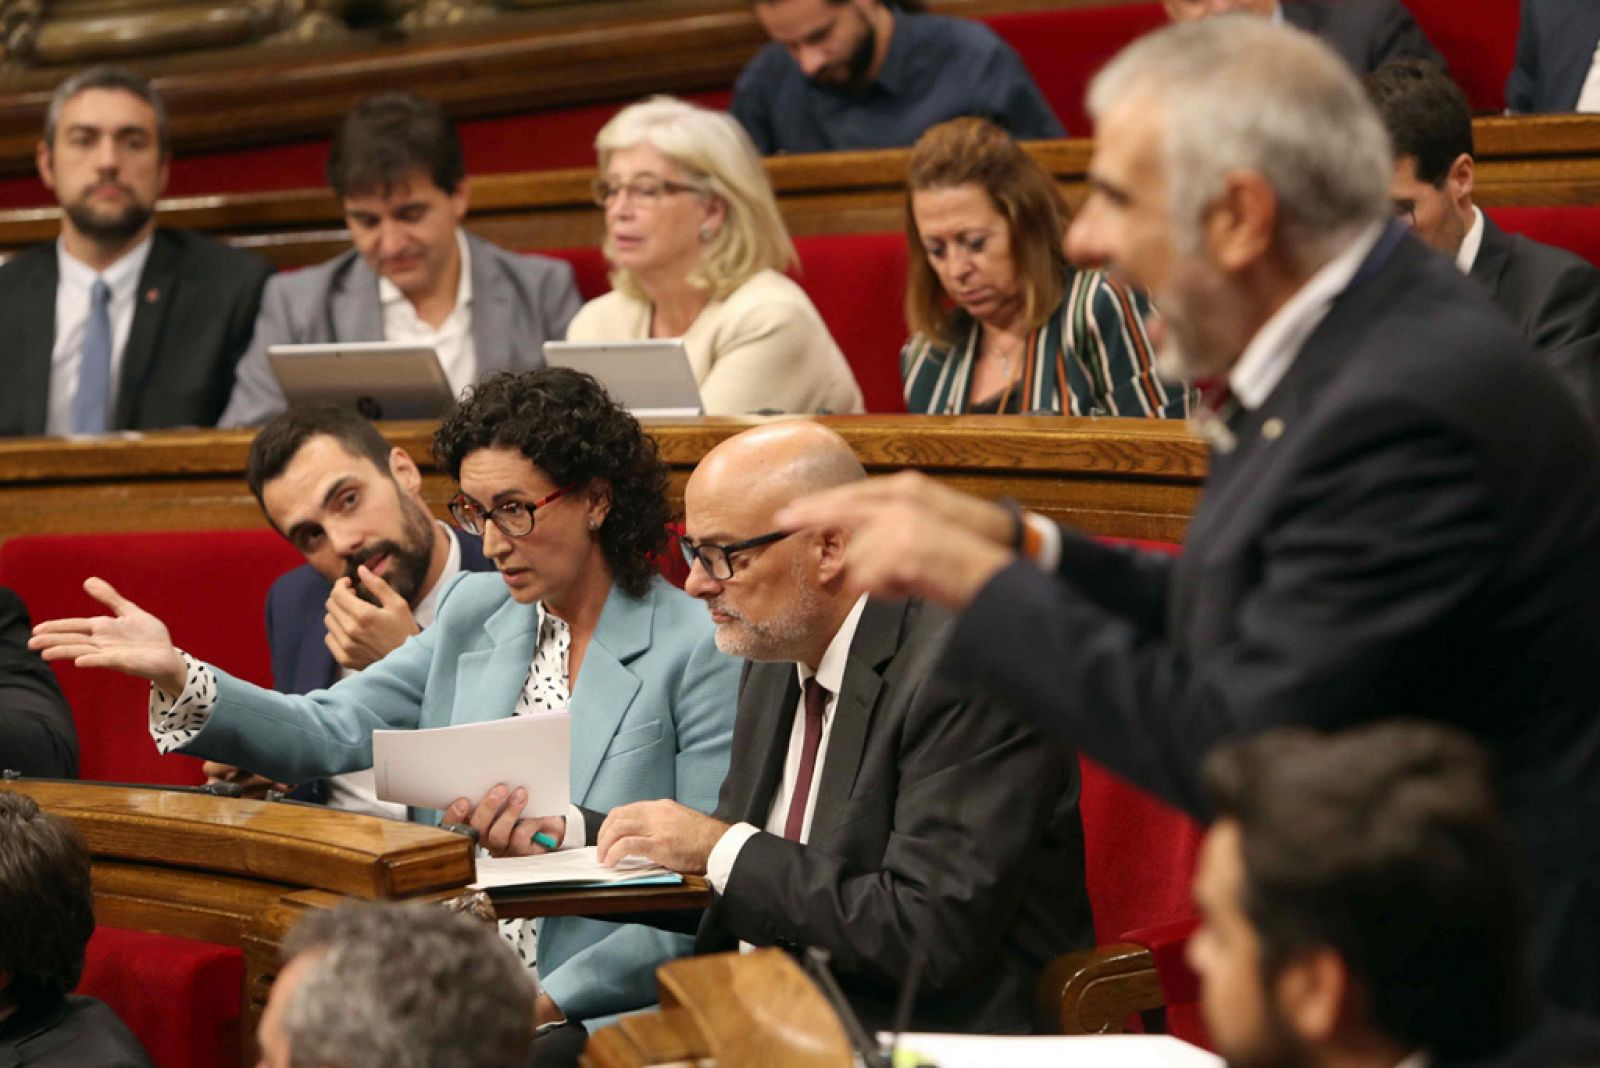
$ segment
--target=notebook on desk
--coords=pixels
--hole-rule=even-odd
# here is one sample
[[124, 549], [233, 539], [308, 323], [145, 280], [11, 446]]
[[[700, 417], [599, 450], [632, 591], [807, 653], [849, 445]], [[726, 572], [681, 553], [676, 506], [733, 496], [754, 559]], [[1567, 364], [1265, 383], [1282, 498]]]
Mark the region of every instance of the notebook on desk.
[[268, 360], [288, 403], [326, 402], [352, 408], [368, 419], [438, 419], [455, 398], [433, 347], [395, 342], [272, 345], [268, 350]]
[[546, 342], [543, 349], [547, 365], [554, 367], [566, 367], [588, 373], [598, 380], [614, 400], [625, 407], [637, 418], [652, 418], [702, 415], [704, 410], [697, 383], [682, 339], [657, 339], [642, 341], [597, 342]]

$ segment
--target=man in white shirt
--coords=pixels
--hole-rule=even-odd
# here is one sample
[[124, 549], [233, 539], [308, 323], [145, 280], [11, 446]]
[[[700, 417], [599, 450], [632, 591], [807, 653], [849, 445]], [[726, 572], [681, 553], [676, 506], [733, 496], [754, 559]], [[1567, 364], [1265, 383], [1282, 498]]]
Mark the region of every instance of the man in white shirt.
[[[286, 693], [306, 693], [329, 685], [371, 664], [432, 623], [440, 589], [460, 571], [490, 571], [494, 567], [483, 555], [480, 539], [433, 519], [422, 496], [420, 471], [405, 450], [391, 446], [373, 426], [353, 411], [326, 404], [292, 408], [263, 427], [252, 443], [246, 477], [268, 521], [306, 557], [306, 564], [276, 579], [267, 596], [266, 621], [275, 688]], [[406, 807], [377, 799], [370, 768], [303, 785], [295, 796], [325, 801], [334, 808], [405, 820]], [[257, 793], [269, 785], [265, 779], [224, 764], [208, 762], [205, 769], [212, 781], [234, 781]]]
[[1528, 971], [1524, 861], [1496, 798], [1486, 755], [1467, 736], [1422, 722], [1392, 721], [1331, 735], [1304, 730], [1277, 730], [1221, 747], [1205, 762], [1205, 785], [1217, 818], [1203, 845], [1193, 889], [1201, 923], [1187, 944], [1187, 959], [1200, 977], [1201, 1009], [1215, 1047], [1230, 1065], [1263, 1068], [1336, 1065], [1342, 1068], [1439, 1068], [1470, 1064], [1479, 1068], [1573, 1068], [1600, 1063], [1600, 1025], [1554, 1012], [1536, 1021], [1537, 1000]]
[[924, 958], [914, 1025], [942, 1030], [1029, 1031], [1035, 979], [1042, 965], [1061, 953], [1093, 944], [1085, 892], [1076, 759], [999, 706], [930, 677], [952, 620], [930, 604], [870, 599], [846, 588], [840, 570], [849, 539], [836, 529], [784, 534], [771, 523], [775, 510], [801, 494], [865, 477], [847, 445], [829, 429], [796, 420], [747, 431], [709, 451], [686, 485], [686, 550], [693, 562], [686, 590], [708, 603], [721, 651], [749, 659], [735, 724], [732, 764], [713, 817], [666, 800], [614, 808], [601, 828], [596, 844], [603, 861], [641, 853], [681, 871], [705, 872], [718, 896], [699, 924], [696, 952], [718, 952], [743, 946], [825, 947], [844, 990], [869, 1026], [887, 1026], [897, 992], [915, 958]]
[[96, 67], [63, 81], [53, 96], [37, 153], [38, 173], [62, 205], [61, 234], [57, 242], [28, 249], [0, 267], [0, 321], [7, 324], [0, 348], [10, 378], [0, 398], [0, 435], [95, 434], [113, 430], [215, 425], [234, 383], [235, 366], [246, 348], [270, 264], [252, 254], [228, 248], [196, 234], [156, 227], [154, 209], [167, 181], [170, 152], [166, 114], [160, 99], [141, 77], [115, 67]]
[[1454, 260], [1462, 271], [1479, 281], [1516, 326], [1528, 344], [1571, 387], [1593, 419], [1600, 410], [1600, 270], [1571, 252], [1505, 232], [1473, 204], [1474, 146], [1470, 108], [1462, 91], [1436, 67], [1416, 60], [1389, 63], [1363, 81], [1390, 134], [1395, 150], [1393, 194], [1397, 215], [1409, 221], [1420, 238]]
[[251, 348], [240, 365], [238, 383], [222, 417], [222, 426], [256, 425], [283, 410], [286, 403], [266, 356], [271, 345], [374, 341], [401, 342], [435, 349], [453, 394], [495, 371], [531, 371], [543, 366], [543, 342], [562, 339], [581, 303], [569, 264], [544, 257], [510, 253], [462, 229], [470, 198], [462, 151], [453, 125], [436, 104], [406, 93], [386, 93], [364, 101], [343, 120], [330, 149], [328, 181], [341, 202], [354, 248], [324, 264], [275, 277], [265, 290]]

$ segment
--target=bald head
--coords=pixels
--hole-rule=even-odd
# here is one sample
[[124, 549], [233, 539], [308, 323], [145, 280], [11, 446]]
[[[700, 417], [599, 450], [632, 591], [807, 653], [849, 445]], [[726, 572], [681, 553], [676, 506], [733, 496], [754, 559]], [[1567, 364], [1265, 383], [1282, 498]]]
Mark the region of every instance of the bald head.
[[724, 503], [736, 499], [750, 506], [749, 516], [765, 523], [784, 504], [805, 495], [867, 478], [865, 470], [842, 437], [830, 429], [811, 421], [791, 420], [762, 426], [734, 435], [708, 452], [691, 476], [686, 493]]

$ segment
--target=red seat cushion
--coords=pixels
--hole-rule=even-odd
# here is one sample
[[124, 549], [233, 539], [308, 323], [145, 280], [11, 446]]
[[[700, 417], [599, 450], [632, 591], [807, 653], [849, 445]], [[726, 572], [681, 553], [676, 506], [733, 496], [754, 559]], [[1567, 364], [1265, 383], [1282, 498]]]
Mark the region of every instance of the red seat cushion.
[[1462, 88], [1472, 108], [1479, 112], [1501, 112], [1505, 106], [1504, 87], [1514, 61], [1520, 14], [1519, 0], [1405, 0], [1407, 6], [1431, 42], [1448, 63], [1452, 77]]
[[[21, 536], [0, 544], [0, 583], [17, 591], [34, 621], [106, 612], [81, 589], [83, 580], [95, 574], [107, 580], [122, 594], [165, 621], [177, 646], [248, 681], [271, 685], [264, 621], [265, 596], [273, 580], [304, 560], [283, 538], [269, 530]], [[54, 666], [73, 713], [79, 740], [81, 779], [160, 784], [199, 784], [203, 779], [198, 759], [158, 754], [147, 730], [148, 684], [121, 674], [58, 662]]]
[[1093, 130], [1083, 102], [1092, 75], [1127, 45], [1145, 33], [1168, 23], [1161, 4], [1141, 3], [1101, 7], [1072, 8], [989, 15], [982, 19], [1018, 53], [1070, 137], [1088, 137]]
[[1531, 239], [1571, 251], [1593, 264], [1600, 266], [1600, 205], [1563, 205], [1559, 206], [1531, 207], [1524, 206], [1484, 208], [1485, 214], [1508, 232], [1522, 234]]
[[1084, 827], [1086, 884], [1094, 916], [1097, 943], [1106, 944], [1125, 941], [1126, 931], [1193, 917], [1194, 913], [1189, 887], [1203, 830], [1187, 816], [1087, 758], [1080, 758], [1082, 777], [1080, 808]]
[[1195, 920], [1184, 920], [1128, 932], [1119, 940], [1143, 945], [1151, 951], [1166, 1007], [1166, 1033], [1207, 1049], [1214, 1049], [1200, 1009], [1200, 978], [1187, 963], [1186, 954], [1188, 942], [1199, 922]]
[[77, 992], [104, 1001], [141, 1041], [157, 1068], [232, 1068], [240, 1063], [243, 966], [241, 950], [180, 937], [98, 926], [88, 945], [85, 966]]

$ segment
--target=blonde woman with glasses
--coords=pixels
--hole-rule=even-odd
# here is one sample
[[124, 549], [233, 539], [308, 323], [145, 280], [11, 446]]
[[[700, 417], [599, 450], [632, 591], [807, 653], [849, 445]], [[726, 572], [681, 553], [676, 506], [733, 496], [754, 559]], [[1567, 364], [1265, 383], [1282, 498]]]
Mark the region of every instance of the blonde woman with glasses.
[[797, 261], [769, 182], [746, 132], [731, 117], [664, 96], [626, 107], [600, 131], [596, 143], [600, 166], [593, 193], [605, 214], [604, 252], [612, 268], [613, 291], [585, 305], [569, 327], [568, 341], [606, 341], [682, 338], [709, 414], [740, 414], [758, 410], [862, 412], [863, 399], [847, 362], [805, 292], [782, 272]]

